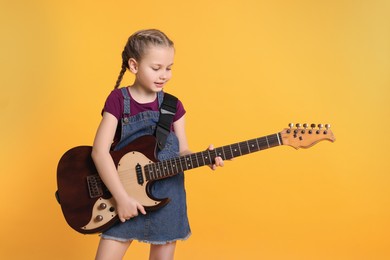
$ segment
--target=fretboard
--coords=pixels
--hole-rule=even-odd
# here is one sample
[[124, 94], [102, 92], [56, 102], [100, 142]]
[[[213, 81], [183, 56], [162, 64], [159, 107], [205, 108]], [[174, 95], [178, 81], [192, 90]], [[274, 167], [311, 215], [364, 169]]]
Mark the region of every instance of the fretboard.
[[283, 145], [280, 133], [270, 135], [245, 141], [220, 147], [214, 149], [190, 154], [166, 160], [150, 164], [145, 165], [144, 168], [146, 179], [149, 181], [166, 178], [188, 170], [207, 165], [213, 164], [215, 157], [219, 156], [224, 160], [228, 160], [237, 157], [274, 147]]

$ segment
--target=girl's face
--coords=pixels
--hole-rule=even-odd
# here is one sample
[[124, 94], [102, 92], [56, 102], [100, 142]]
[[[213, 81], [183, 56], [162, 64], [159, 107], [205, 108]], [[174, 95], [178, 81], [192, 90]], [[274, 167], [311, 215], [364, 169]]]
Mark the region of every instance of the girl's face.
[[157, 92], [161, 91], [167, 82], [171, 79], [172, 75], [171, 68], [173, 64], [174, 58], [174, 49], [171, 47], [163, 47], [151, 46], [146, 51], [142, 58], [138, 61], [131, 59], [129, 61], [130, 70], [136, 75], [135, 85], [142, 87], [145, 91], [150, 92]]

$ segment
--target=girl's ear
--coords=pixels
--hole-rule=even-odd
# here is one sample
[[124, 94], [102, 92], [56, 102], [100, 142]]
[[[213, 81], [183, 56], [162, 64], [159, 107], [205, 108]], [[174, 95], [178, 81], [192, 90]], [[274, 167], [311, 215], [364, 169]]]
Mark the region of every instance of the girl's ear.
[[133, 58], [130, 58], [128, 62], [129, 68], [130, 71], [135, 74], [138, 72], [138, 65], [137, 61]]

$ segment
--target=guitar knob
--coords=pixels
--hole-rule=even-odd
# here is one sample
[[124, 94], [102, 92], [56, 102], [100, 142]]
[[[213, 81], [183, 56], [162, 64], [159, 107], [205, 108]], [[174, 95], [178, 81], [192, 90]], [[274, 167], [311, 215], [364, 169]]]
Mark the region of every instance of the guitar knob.
[[101, 222], [103, 220], [103, 216], [101, 215], [97, 215], [95, 219], [96, 221]]
[[306, 123], [304, 123], [303, 126], [306, 130], [308, 128], [308, 124]]
[[301, 126], [301, 124], [299, 123], [296, 124], [297, 129], [299, 129]]
[[326, 129], [329, 130], [331, 126], [329, 125], [331, 124], [325, 124]]
[[103, 203], [102, 202], [99, 206], [99, 209], [103, 210], [107, 208], [107, 204]]

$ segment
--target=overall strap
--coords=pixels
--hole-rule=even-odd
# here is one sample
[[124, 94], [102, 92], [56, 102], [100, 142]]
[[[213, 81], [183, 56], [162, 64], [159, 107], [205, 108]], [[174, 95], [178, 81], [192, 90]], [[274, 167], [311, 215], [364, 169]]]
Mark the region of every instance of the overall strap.
[[164, 96], [160, 109], [159, 121], [157, 125], [156, 132], [157, 143], [160, 150], [162, 150], [164, 147], [166, 143], [167, 136], [168, 136], [170, 132], [173, 119], [176, 113], [176, 108], [178, 99], [174, 96], [164, 92]]
[[130, 115], [130, 97], [128, 92], [128, 88], [127, 87], [123, 87], [122, 89], [121, 87], [121, 91], [124, 98], [124, 109], [123, 114], [124, 116], [122, 117], [125, 117], [125, 115]]

